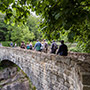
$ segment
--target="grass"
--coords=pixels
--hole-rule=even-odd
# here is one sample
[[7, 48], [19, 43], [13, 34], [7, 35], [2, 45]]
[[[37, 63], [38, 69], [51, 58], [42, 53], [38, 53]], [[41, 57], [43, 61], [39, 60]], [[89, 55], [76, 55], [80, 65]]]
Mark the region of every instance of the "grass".
[[0, 41], [0, 44], [1, 42], [3, 46], [11, 47], [10, 46], [10, 42], [12, 41]]
[[[3, 46], [10, 47], [10, 42], [12, 41], [0, 41], [0, 44], [1, 42]], [[37, 41], [33, 41], [32, 44], [34, 46], [36, 42]], [[14, 41], [13, 44], [15, 43]], [[25, 44], [27, 44], [26, 42]]]
[[81, 52], [80, 51], [77, 47], [73, 47], [68, 50], [70, 51], [77, 52]]

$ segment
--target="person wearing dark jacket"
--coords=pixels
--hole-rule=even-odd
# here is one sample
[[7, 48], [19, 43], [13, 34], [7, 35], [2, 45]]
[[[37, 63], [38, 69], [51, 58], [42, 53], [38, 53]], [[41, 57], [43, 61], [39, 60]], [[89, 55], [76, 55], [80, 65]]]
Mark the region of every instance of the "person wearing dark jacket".
[[53, 39], [53, 42], [51, 46], [51, 53], [55, 54], [57, 49], [58, 49], [58, 47], [55, 41]]
[[67, 56], [68, 54], [68, 49], [66, 45], [64, 44], [64, 40], [61, 40], [61, 45], [60, 45], [58, 50], [57, 53], [58, 54], [62, 56]]

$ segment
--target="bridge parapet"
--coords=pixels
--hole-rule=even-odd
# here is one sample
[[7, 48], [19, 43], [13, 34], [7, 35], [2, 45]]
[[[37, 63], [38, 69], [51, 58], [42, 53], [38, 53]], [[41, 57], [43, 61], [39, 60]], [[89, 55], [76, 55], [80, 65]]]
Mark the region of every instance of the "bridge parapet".
[[73, 52], [69, 52], [69, 56], [77, 58], [78, 60], [82, 60], [81, 61], [90, 63], [90, 53], [85, 53]]
[[[35, 85], [38, 90], [90, 90], [90, 78], [90, 64], [87, 62], [83, 62], [81, 59], [81, 61], [74, 57], [54, 55], [52, 54], [47, 54], [42, 52], [38, 52], [29, 50], [14, 48], [4, 47], [0, 47], [0, 60], [9, 60], [13, 62], [19, 66], [27, 75], [31, 80], [34, 85]], [[88, 77], [88, 82], [87, 80]], [[87, 89], [88, 87], [89, 89]]]

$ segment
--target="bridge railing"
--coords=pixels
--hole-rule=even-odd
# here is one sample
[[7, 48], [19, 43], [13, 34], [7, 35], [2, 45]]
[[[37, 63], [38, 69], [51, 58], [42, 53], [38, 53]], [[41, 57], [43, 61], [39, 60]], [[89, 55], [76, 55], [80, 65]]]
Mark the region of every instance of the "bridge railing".
[[73, 59], [73, 57], [76, 58], [81, 61], [90, 63], [90, 53], [85, 53], [73, 52], [68, 52], [68, 56], [72, 57]]

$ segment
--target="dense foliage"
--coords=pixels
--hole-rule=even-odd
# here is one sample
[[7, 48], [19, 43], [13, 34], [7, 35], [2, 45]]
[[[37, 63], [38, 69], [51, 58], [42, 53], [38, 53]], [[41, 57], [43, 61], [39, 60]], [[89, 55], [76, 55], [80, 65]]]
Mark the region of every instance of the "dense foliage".
[[[5, 12], [6, 12], [6, 16], [5, 18], [8, 23], [10, 17], [11, 19], [11, 16], [14, 16], [13, 22], [21, 21], [24, 22], [29, 14], [30, 10], [31, 9], [36, 12], [36, 14], [41, 16], [41, 22], [40, 27], [42, 28], [41, 30], [45, 33], [43, 34], [49, 38], [47, 39], [58, 39], [60, 36], [61, 31], [64, 30], [68, 32], [67, 36], [68, 36], [69, 41], [73, 42], [74, 41], [78, 42], [80, 48], [81, 46], [82, 50], [83, 51], [90, 52], [90, 39], [89, 41], [90, 33], [90, 0], [1, 0], [0, 3], [0, 11]], [[15, 10], [15, 13], [13, 13], [13, 10]]]
[[31, 40], [37, 40], [37, 37], [39, 40], [41, 36], [42, 36], [38, 30], [38, 20], [39, 18], [33, 16], [29, 16], [27, 21], [25, 25], [24, 24], [19, 22], [15, 24], [12, 24], [11, 21], [12, 23], [12, 18], [10, 21], [10, 24], [6, 24], [4, 21], [4, 16], [6, 15], [1, 14], [0, 17], [1, 18], [0, 21], [0, 41], [9, 41], [13, 40], [11, 41], [18, 43], [16, 44], [20, 44], [23, 40], [25, 42], [29, 42], [29, 40], [33, 41]]
[[3, 41], [7, 39], [8, 38], [7, 33], [8, 35], [8, 30], [7, 29], [8, 25], [5, 23], [4, 22], [4, 16], [2, 15], [0, 15], [0, 40], [4, 40]]

